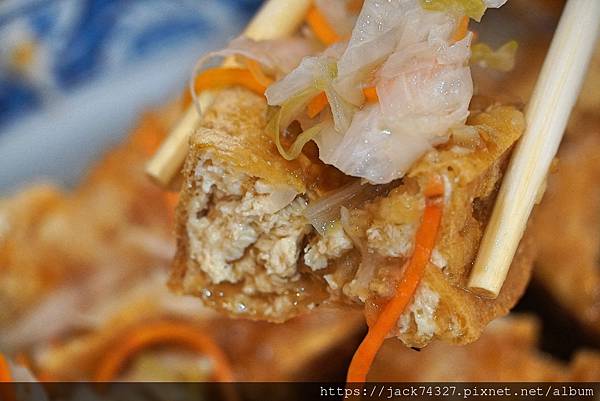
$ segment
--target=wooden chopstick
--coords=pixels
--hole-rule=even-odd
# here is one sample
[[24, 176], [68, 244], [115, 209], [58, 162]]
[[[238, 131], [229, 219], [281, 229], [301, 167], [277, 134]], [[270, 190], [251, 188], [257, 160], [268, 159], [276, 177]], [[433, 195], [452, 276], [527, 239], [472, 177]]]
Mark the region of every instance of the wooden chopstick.
[[[192, 132], [199, 126], [200, 116], [193, 104], [185, 113], [183, 117], [146, 165], [146, 173], [152, 180], [161, 186], [167, 187], [180, 170], [188, 151], [188, 142]], [[303, 21], [312, 2], [311, 0], [268, 0], [262, 7], [247, 27], [244, 34], [251, 39], [258, 40], [263, 40], [283, 38], [291, 35], [297, 30]], [[209, 91], [199, 95], [199, 101], [203, 109], [211, 103], [213, 96]]]
[[569, 0], [566, 5], [526, 112], [527, 126], [526, 132], [516, 147], [497, 198], [492, 215], [486, 229], [468, 285], [471, 290], [481, 295], [492, 298], [497, 297], [504, 283], [517, 248], [525, 230], [528, 219], [544, 183], [551, 164], [555, 156], [585, 76], [600, 28], [600, 0]]

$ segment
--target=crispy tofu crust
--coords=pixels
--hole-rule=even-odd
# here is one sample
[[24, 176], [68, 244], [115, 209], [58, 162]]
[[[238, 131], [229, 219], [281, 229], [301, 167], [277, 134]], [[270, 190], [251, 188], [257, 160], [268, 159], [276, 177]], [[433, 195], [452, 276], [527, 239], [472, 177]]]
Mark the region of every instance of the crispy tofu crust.
[[[248, 318], [281, 322], [308, 310], [328, 296], [316, 278], [309, 274], [296, 272], [291, 276], [278, 276], [277, 282], [270, 280], [264, 268], [255, 262], [263, 252], [255, 246], [256, 238], [250, 246], [241, 249], [242, 254], [230, 257], [220, 254], [233, 253], [231, 249], [243, 240], [233, 226], [242, 226], [249, 231], [260, 231], [261, 237], [285, 237], [297, 242], [303, 240], [304, 233], [278, 236], [258, 227], [269, 213], [250, 210], [251, 219], [235, 219], [241, 215], [244, 199], [250, 203], [254, 199], [245, 199], [244, 194], [260, 195], [254, 191], [257, 183], [286, 191], [293, 191], [291, 201], [298, 194], [305, 194], [310, 183], [309, 172], [310, 166], [299, 161], [289, 162], [280, 157], [273, 142], [264, 132], [267, 119], [267, 107], [264, 99], [242, 89], [229, 89], [222, 92], [203, 116], [201, 126], [190, 140], [190, 151], [183, 170], [185, 180], [177, 213], [177, 249], [170, 282], [171, 288], [179, 292], [201, 296], [207, 304], [231, 315], [241, 314]], [[209, 255], [205, 260], [220, 260], [215, 266], [200, 265], [194, 260], [189, 222], [196, 217], [220, 222], [212, 227], [198, 228], [203, 231], [220, 230], [221, 237], [200, 251]], [[308, 231], [307, 222], [302, 219], [301, 211], [290, 218], [286, 210], [272, 214], [281, 221], [273, 223], [281, 227], [296, 225], [295, 231]], [[228, 276], [222, 283], [215, 276], [223, 269], [239, 270], [250, 269], [242, 278]], [[236, 201], [234, 212], [220, 211], [217, 205]], [[211, 174], [213, 182], [197, 180], [199, 165], [205, 176]], [[198, 210], [193, 207], [198, 198], [204, 206]], [[264, 281], [266, 285], [256, 282], [259, 276]], [[214, 272], [213, 279], [206, 273], [210, 270]], [[227, 249], [218, 249], [219, 245]]]
[[[209, 151], [214, 152], [213, 157], [227, 164], [232, 170], [239, 171], [251, 176], [261, 178], [275, 185], [287, 185], [293, 187], [297, 192], [302, 193], [306, 191], [307, 176], [300, 162], [296, 161], [288, 162], [280, 156], [272, 140], [266, 133], [264, 129], [267, 121], [267, 105], [261, 97], [248, 93], [242, 89], [228, 89], [219, 95], [212, 106], [206, 112], [203, 116], [201, 126], [190, 140], [191, 160], [196, 160], [199, 155]], [[189, 169], [194, 166], [186, 166], [186, 173], [190, 173]]]
[[[399, 322], [396, 334], [408, 345], [421, 347], [435, 338], [463, 344], [475, 340], [489, 321], [508, 312], [522, 294], [529, 278], [533, 251], [529, 240], [524, 240], [500, 296], [495, 300], [480, 298], [464, 288], [511, 149], [525, 127], [522, 113], [513, 107], [492, 105], [480, 111], [474, 111], [469, 123], [478, 138], [476, 145], [460, 150], [454, 140], [424, 156], [403, 179], [393, 184], [391, 192], [346, 213], [341, 220], [342, 230], [333, 230], [320, 237], [301, 214], [307, 203], [321, 196], [315, 188], [315, 175], [325, 167], [305, 155], [290, 163], [279, 156], [273, 142], [265, 133], [267, 108], [263, 99], [242, 89], [232, 89], [223, 92], [204, 116], [201, 126], [190, 141], [190, 152], [184, 168], [185, 181], [177, 214], [178, 251], [174, 261], [170, 285], [177, 292], [198, 295], [210, 306], [234, 316], [281, 322], [326, 302], [358, 306], [366, 304], [368, 320], [376, 313], [378, 303], [391, 296], [395, 282], [412, 250], [412, 235], [421, 218], [424, 203], [423, 190], [434, 173], [443, 176], [447, 188], [441, 232], [435, 252], [437, 259], [430, 264], [412, 305]], [[269, 184], [268, 194], [291, 188], [297, 193], [287, 206], [270, 213], [258, 206], [264, 199], [263, 184]], [[283, 249], [282, 242], [294, 245]]]

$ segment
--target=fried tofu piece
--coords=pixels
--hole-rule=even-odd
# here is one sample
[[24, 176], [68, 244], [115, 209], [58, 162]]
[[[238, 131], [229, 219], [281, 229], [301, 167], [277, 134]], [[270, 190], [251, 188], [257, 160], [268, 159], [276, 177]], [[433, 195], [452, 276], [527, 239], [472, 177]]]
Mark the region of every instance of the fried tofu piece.
[[[293, 162], [286, 161], [279, 155], [271, 138], [266, 135], [267, 107], [262, 98], [240, 88], [224, 90], [204, 115], [201, 126], [190, 140], [190, 150], [184, 169], [185, 181], [177, 214], [178, 251], [173, 266], [171, 285], [174, 290], [201, 297], [206, 304], [233, 316], [277, 322], [284, 321], [324, 303], [340, 303], [357, 306], [372, 305], [391, 296], [395, 282], [413, 247], [413, 237], [423, 212], [425, 187], [433, 175], [442, 175], [446, 188], [445, 207], [440, 237], [422, 283], [412, 304], [400, 320], [396, 334], [408, 345], [421, 346], [436, 338], [458, 343], [474, 341], [489, 321], [508, 312], [522, 293], [528, 280], [532, 255], [528, 240], [524, 241], [502, 292], [496, 301], [480, 298], [465, 289], [471, 265], [512, 146], [522, 133], [524, 125], [523, 115], [513, 107], [492, 105], [482, 111], [474, 112], [469, 123], [472, 143], [463, 146], [457, 136], [442, 148], [433, 150], [414, 166], [406, 177], [391, 185], [392, 190], [353, 209], [341, 209], [340, 222], [322, 236], [317, 233], [304, 215], [307, 205], [324, 196], [318, 178], [330, 173], [327, 167], [305, 154]], [[338, 188], [346, 183], [340, 178]]]
[[488, 382], [499, 381], [503, 382], [584, 381], [598, 381], [600, 377], [600, 353], [584, 350], [578, 352], [568, 364], [557, 360], [537, 349], [537, 343], [540, 331], [540, 326], [537, 320], [530, 316], [513, 315], [492, 322], [477, 341], [465, 346], [453, 346], [442, 343], [432, 344], [419, 352], [403, 347], [395, 341], [386, 341], [378, 355], [369, 374], [369, 380], [380, 382], [406, 381], [411, 382], [452, 382], [456, 381], [471, 382]]
[[[131, 135], [91, 170], [89, 176], [72, 192], [62, 191], [52, 186], [36, 186], [0, 201], [0, 347], [8, 356], [26, 355], [33, 372], [44, 380], [92, 380], [97, 371], [99, 362], [140, 327], [153, 322], [176, 322], [200, 329], [226, 352], [237, 380], [274, 380], [289, 381], [314, 375], [310, 365], [364, 328], [361, 313], [323, 309], [281, 325], [228, 319], [202, 306], [198, 299], [173, 295], [167, 287], [166, 270], [174, 252], [172, 233], [174, 214], [164, 192], [148, 180], [143, 167], [177, 116], [169, 108], [145, 114]], [[190, 351], [176, 343], [158, 347], [149, 347], [132, 356], [115, 379], [139, 381], [144, 380], [199, 381], [213, 379], [212, 364], [209, 356]]]
[[40, 269], [40, 256], [30, 250], [38, 247], [42, 239], [39, 232], [44, 220], [64, 199], [63, 193], [58, 189], [49, 185], [39, 185], [23, 191], [10, 198], [0, 200], [0, 303], [2, 307], [0, 313], [0, 327], [9, 323], [14, 319], [36, 300], [39, 295], [55, 284], [58, 274], [50, 269]]
[[97, 163], [74, 191], [67, 192], [51, 185], [37, 185], [0, 201], [0, 304], [4, 306], [0, 312], [0, 341], [8, 331], [5, 327], [17, 328], [16, 319], [24, 317], [31, 308], [44, 307], [45, 297], [58, 288], [73, 285], [100, 270], [107, 271], [113, 269], [124, 276], [139, 274], [158, 258], [166, 261], [172, 257], [173, 247], [170, 231], [175, 212], [170, 211], [163, 192], [148, 180], [144, 172], [144, 164], [166, 133], [174, 118], [171, 105], [159, 113], [147, 113], [128, 139]]
[[558, 157], [557, 171], [549, 177], [546, 193], [534, 216], [533, 233], [538, 243], [539, 254], [536, 259], [535, 279], [555, 298], [559, 305], [587, 328], [600, 334], [600, 190], [598, 186], [598, 177], [600, 177], [600, 132], [597, 128], [584, 134], [570, 136], [560, 149]]
[[328, 295], [316, 278], [309, 274], [298, 271], [298, 260], [305, 238], [311, 230], [302, 214], [307, 204], [306, 172], [299, 162], [288, 162], [281, 158], [264, 132], [267, 108], [263, 99], [239, 89], [232, 89], [223, 92], [217, 99], [214, 106], [204, 114], [202, 127], [191, 139], [189, 156], [184, 168], [185, 181], [177, 214], [178, 248], [171, 280], [172, 287], [184, 293], [198, 295], [209, 305], [218, 307], [232, 315], [240, 314], [257, 319], [282, 322], [305, 311], [325, 299]]
[[[176, 296], [168, 291], [164, 283], [165, 278], [161, 275], [140, 280], [126, 291], [120, 292], [118, 298], [109, 303], [108, 313], [93, 313], [99, 321], [94, 329], [69, 336], [59, 342], [38, 344], [31, 362], [36, 371], [53, 380], [93, 380], [103, 360], [111, 356], [112, 350], [148, 325], [159, 322], [181, 324], [198, 329], [224, 351], [236, 379], [242, 381], [290, 381], [311, 376], [310, 367], [313, 362], [342, 344], [363, 328], [363, 320], [361, 314], [325, 308], [282, 324], [227, 319], [200, 305], [198, 299]], [[129, 381], [151, 380], [156, 381], [207, 381], [213, 379], [213, 367], [210, 356], [188, 349], [176, 341], [163, 343], [161, 347], [145, 347], [133, 353], [114, 379]]]

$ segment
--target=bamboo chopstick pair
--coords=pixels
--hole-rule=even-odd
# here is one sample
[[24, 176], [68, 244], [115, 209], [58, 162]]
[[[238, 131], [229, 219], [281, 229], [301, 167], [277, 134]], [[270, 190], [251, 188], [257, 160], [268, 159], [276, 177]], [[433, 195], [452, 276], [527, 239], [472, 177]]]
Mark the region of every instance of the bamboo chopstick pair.
[[[468, 285], [475, 292], [487, 297], [495, 298], [499, 293], [505, 280], [511, 263], [526, 226], [527, 222], [563, 135], [568, 119], [581, 87], [600, 27], [600, 0], [569, 0], [566, 5], [532, 97], [526, 112], [527, 129], [514, 152], [497, 199], [492, 216], [488, 223]], [[291, 35], [301, 25], [311, 4], [312, 0], [268, 0], [246, 29], [245, 35], [254, 40], [276, 39]], [[200, 117], [196, 109], [192, 106], [146, 166], [147, 174], [160, 185], [167, 186], [180, 169], [186, 156], [189, 137], [199, 123]], [[202, 105], [210, 104], [212, 96], [208, 92], [199, 98]]]

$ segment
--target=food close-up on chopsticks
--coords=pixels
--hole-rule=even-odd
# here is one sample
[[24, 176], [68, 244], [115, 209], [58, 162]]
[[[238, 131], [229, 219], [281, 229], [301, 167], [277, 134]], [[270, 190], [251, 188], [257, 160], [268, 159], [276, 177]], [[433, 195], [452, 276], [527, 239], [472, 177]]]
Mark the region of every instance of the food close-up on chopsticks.
[[[367, 382], [465, 383], [486, 382], [600, 382], [600, 43], [600, 1], [592, 0], [296, 0], [173, 2], [157, 0], [135, 4], [95, 0], [34, 5], [25, 0], [0, 4], [0, 380], [0, 400], [62, 399], [312, 399], [300, 386], [274, 390], [267, 383], [334, 383], [368, 400]], [[181, 383], [264, 383], [264, 387], [189, 387]], [[139, 386], [153, 382], [177, 384], [174, 388]], [[96, 384], [65, 389], [60, 383]], [[137, 387], [111, 387], [117, 383], [137, 383]]]

